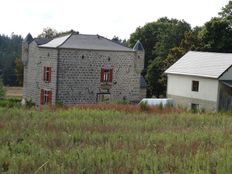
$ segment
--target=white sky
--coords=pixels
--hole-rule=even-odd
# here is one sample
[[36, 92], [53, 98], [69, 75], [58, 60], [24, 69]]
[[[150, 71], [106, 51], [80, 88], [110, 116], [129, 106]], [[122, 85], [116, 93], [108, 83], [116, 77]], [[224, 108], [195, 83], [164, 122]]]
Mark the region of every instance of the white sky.
[[66, 31], [72, 29], [84, 34], [98, 34], [109, 38], [110, 40], [115, 35], [122, 39], [128, 39], [138, 26], [142, 26], [147, 23], [157, 20], [158, 18], [166, 16], [170, 18], [184, 19], [186, 22], [190, 23], [192, 27], [202, 25], [207, 21], [216, 16], [223, 6], [227, 4], [230, 0], [64, 0], [1, 0], [0, 5], [0, 34], [5, 34], [9, 35], [13, 32], [25, 36], [29, 32], [34, 36], [40, 34], [45, 27], [51, 27], [59, 31]]

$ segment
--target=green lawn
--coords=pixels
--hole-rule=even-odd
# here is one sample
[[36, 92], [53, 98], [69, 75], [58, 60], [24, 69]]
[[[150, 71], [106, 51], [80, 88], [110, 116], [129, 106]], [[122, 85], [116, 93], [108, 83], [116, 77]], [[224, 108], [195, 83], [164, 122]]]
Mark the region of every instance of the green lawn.
[[50, 174], [55, 173], [100, 173], [156, 173], [169, 174], [174, 173], [179, 174], [194, 173], [205, 174], [209, 173], [214, 174], [232, 174], [232, 117], [228, 114], [209, 114], [175, 113], [154, 114], [140, 113], [127, 113], [109, 110], [79, 109], [75, 109], [50, 111], [46, 110], [41, 111], [37, 111], [33, 109], [0, 108], [0, 172], [21, 174], [30, 173]]

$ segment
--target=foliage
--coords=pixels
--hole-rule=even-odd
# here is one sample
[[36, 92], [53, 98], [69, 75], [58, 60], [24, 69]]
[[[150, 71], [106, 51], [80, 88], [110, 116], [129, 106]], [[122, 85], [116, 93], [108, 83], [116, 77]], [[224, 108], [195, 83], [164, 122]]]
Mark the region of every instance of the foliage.
[[19, 107], [20, 105], [20, 100], [18, 99], [0, 99], [0, 107], [4, 107], [8, 108]]
[[114, 36], [112, 39], [113, 42], [126, 46], [127, 46], [127, 41], [125, 39], [123, 40], [118, 37], [119, 36]]
[[58, 32], [56, 30], [49, 27], [45, 28], [44, 28], [42, 33], [38, 35], [38, 38], [47, 38], [52, 39], [57, 36]]
[[203, 45], [204, 45], [202, 49], [205, 51], [218, 52], [223, 52], [227, 53], [228, 52], [232, 52], [232, 29], [231, 27], [232, 23], [232, 19], [231, 21], [222, 19], [223, 18], [214, 18], [205, 24], [205, 25], [202, 31], [202, 37]]
[[24, 85], [23, 84], [23, 74], [24, 68], [22, 60], [18, 58], [16, 58], [15, 63], [16, 67], [15, 71], [16, 69], [16, 74], [17, 80], [20, 86]]
[[[37, 36], [39, 38], [47, 38], [52, 39], [56, 37], [60, 37], [65, 35], [70, 34], [74, 32], [75, 31], [71, 29], [71, 30], [63, 32], [62, 31], [58, 32], [58, 31], [52, 28], [48, 27], [46, 28], [44, 28], [42, 33]], [[78, 31], [77, 33], [79, 33]]]
[[231, 131], [232, 121], [232, 117], [228, 115], [220, 113], [207, 114], [178, 113], [158, 114], [136, 113], [127, 113], [109, 110], [74, 109], [64, 110], [58, 110], [53, 112], [46, 110], [38, 111], [30, 109], [15, 109], [0, 108], [0, 170], [9, 173], [64, 173], [175, 173], [181, 174], [190, 173], [203, 173], [207, 174], [216, 173], [231, 173], [232, 163], [232, 136]]
[[179, 45], [186, 31], [190, 31], [191, 29], [190, 25], [186, 22], [175, 19], [169, 19], [165, 17], [161, 18], [154, 22], [148, 23], [144, 26], [142, 27], [138, 27], [134, 33], [132, 33], [128, 42], [130, 47], [133, 47], [137, 40], [140, 40], [146, 52], [145, 57], [145, 70], [150, 62], [158, 57], [166, 56], [171, 48], [172, 48]]
[[226, 6], [222, 8], [221, 12], [219, 12], [219, 16], [223, 18], [223, 19], [227, 19], [232, 20], [232, 1], [230, 0]]
[[145, 69], [143, 74], [148, 82], [150, 89], [151, 95], [154, 94], [158, 97], [165, 90], [165, 86], [158, 81], [163, 71], [161, 67], [163, 59], [167, 56], [169, 52], [173, 47], [177, 47], [180, 45], [181, 41], [185, 34], [187, 32], [191, 31], [191, 27], [187, 22], [175, 19], [169, 19], [165, 17], [161, 18], [154, 22], [146, 24], [144, 27], [137, 28], [135, 32], [131, 34], [129, 41], [131, 48], [137, 40], [140, 40], [144, 47], [145, 51]]
[[3, 83], [2, 78], [0, 78], [0, 99], [4, 98], [5, 96], [5, 92], [7, 91], [5, 91]]
[[4, 85], [15, 86], [19, 85], [19, 84], [16, 79], [15, 64], [15, 62], [16, 58], [21, 56], [21, 47], [22, 37], [19, 35], [15, 35], [13, 32], [12, 35], [10, 37], [5, 35], [0, 35], [0, 74], [2, 77]]

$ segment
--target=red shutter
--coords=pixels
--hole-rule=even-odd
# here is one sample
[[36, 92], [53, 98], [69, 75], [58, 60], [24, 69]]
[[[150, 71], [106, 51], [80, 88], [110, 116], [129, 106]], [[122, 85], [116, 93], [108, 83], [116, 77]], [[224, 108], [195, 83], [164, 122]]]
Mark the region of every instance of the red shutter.
[[104, 70], [105, 69], [101, 68], [101, 77], [100, 81], [103, 82], [104, 80]]
[[109, 81], [112, 82], [113, 78], [113, 69], [110, 69], [110, 75], [109, 79], [110, 77]]
[[49, 76], [48, 81], [51, 82], [51, 67], [49, 67]]
[[52, 104], [52, 91], [49, 91], [48, 96], [48, 104]]
[[43, 74], [42, 78], [44, 82], [46, 78], [46, 67], [43, 67], [43, 68], [42, 76]]
[[44, 91], [45, 90], [41, 89], [40, 96], [40, 104], [43, 105], [44, 103]]

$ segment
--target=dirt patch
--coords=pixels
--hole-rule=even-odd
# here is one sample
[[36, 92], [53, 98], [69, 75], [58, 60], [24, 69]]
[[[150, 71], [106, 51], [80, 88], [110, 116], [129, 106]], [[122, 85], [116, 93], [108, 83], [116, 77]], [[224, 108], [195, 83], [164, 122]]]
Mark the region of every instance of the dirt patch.
[[23, 94], [23, 87], [5, 87], [6, 93], [6, 97], [9, 98], [21, 98]]

